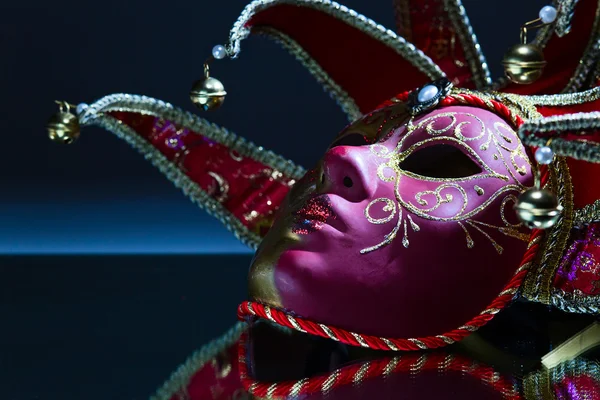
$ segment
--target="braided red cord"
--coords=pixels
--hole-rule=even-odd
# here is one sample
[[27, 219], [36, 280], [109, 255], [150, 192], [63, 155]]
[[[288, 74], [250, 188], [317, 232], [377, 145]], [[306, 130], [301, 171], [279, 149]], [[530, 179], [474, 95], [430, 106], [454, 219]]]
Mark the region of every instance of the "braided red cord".
[[[280, 310], [254, 302], [245, 302], [240, 305], [238, 311], [238, 318], [243, 319], [251, 317], [257, 317], [269, 320], [277, 324], [314, 335], [339, 341], [352, 346], [361, 346], [379, 350], [410, 351], [442, 347], [461, 340], [488, 322], [501, 310], [511, 302], [522, 283], [528, 271], [528, 267], [533, 260], [540, 246], [538, 239], [543, 234], [543, 230], [533, 230], [530, 239], [530, 246], [525, 253], [515, 274], [497, 297], [488, 305], [484, 311], [460, 327], [440, 335], [415, 338], [386, 338], [360, 334], [323, 324], [319, 324], [300, 317], [291, 316]], [[517, 129], [523, 123], [523, 119], [517, 115], [513, 115], [509, 108], [500, 102], [491, 99], [485, 100], [471, 94], [454, 94], [446, 97], [439, 103], [443, 106], [458, 105], [468, 105], [487, 109], [501, 116]], [[541, 181], [544, 185], [548, 178], [548, 166], [541, 166]], [[408, 93], [397, 96], [396, 100], [401, 101], [406, 100]]]
[[490, 367], [477, 364], [471, 360], [461, 356], [436, 353], [427, 354], [415, 353], [389, 358], [385, 358], [351, 365], [328, 374], [295, 381], [279, 382], [273, 383], [256, 381], [249, 376], [246, 355], [247, 332], [242, 335], [239, 344], [239, 368], [241, 381], [245, 389], [251, 394], [260, 398], [285, 398], [320, 393], [325, 394], [342, 386], [360, 384], [370, 379], [387, 376], [399, 373], [409, 373], [414, 374], [419, 372], [436, 370], [441, 372], [452, 371], [468, 374], [491, 387], [497, 392], [501, 393], [505, 399], [516, 400], [523, 399], [516, 387], [515, 382], [498, 374]]

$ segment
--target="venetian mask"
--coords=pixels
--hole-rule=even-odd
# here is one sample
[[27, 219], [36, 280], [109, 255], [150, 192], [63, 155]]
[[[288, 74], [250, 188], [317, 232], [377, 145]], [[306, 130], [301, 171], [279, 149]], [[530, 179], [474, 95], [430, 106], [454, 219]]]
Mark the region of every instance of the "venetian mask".
[[[390, 30], [336, 2], [317, 0], [253, 0], [232, 27], [227, 45], [216, 46], [204, 69], [204, 78], [190, 93], [196, 104], [208, 109], [222, 103], [225, 92], [209, 74], [209, 61], [239, 56], [242, 42], [254, 32], [276, 39], [304, 65], [353, 122], [337, 136], [316, 167], [307, 173], [301, 166], [204, 119], [156, 99], [125, 94], [109, 95], [89, 105], [61, 102], [61, 110], [47, 124], [51, 139], [67, 144], [78, 138], [80, 125], [102, 126], [131, 144], [195, 202], [218, 219], [245, 244], [258, 251], [252, 263], [249, 282], [250, 302], [243, 302], [238, 309], [239, 318], [251, 322], [258, 318], [288, 328], [352, 345], [381, 350], [409, 350], [430, 349], [458, 342], [488, 322], [516, 297], [576, 313], [598, 314], [600, 297], [598, 257], [599, 189], [592, 179], [600, 170], [599, 126], [600, 92], [594, 72], [597, 56], [594, 51], [597, 1], [561, 2], [555, 26], [541, 31], [536, 41], [547, 63], [543, 76], [528, 86], [500, 81], [494, 83], [460, 1], [423, 13], [420, 1], [407, 1], [397, 30]], [[430, 22], [443, 20], [452, 25], [439, 30], [453, 51], [432, 53], [429, 44]], [[522, 226], [513, 211], [518, 198], [538, 201], [521, 202], [540, 216], [536, 230]], [[411, 99], [433, 94], [424, 88], [441, 81], [454, 84], [455, 90], [439, 88], [434, 103], [417, 106]], [[550, 194], [551, 206], [530, 196], [531, 192]], [[580, 15], [576, 30], [569, 34], [572, 15]], [[417, 41], [413, 44], [394, 32], [403, 32]], [[301, 110], [294, 110], [295, 116], [305, 118]], [[542, 220], [550, 215], [552, 227]]]
[[480, 108], [460, 106], [443, 107], [416, 117], [409, 117], [404, 103], [377, 110], [347, 127], [326, 151], [318, 168], [312, 171], [291, 191], [275, 224], [258, 250], [250, 271], [250, 295], [255, 301], [287, 310], [313, 321], [371, 335], [393, 337], [413, 337], [434, 335], [455, 328], [488, 305], [516, 270], [529, 240], [512, 210], [518, 194], [533, 185], [531, 166], [513, 127], [499, 116]]

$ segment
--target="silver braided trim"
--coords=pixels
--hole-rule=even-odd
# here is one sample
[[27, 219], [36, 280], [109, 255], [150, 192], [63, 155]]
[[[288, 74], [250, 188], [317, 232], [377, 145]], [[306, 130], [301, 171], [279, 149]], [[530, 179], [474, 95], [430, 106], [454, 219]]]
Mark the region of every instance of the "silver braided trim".
[[574, 13], [575, 7], [579, 0], [560, 0], [559, 3], [559, 13], [557, 17], [555, 29], [556, 34], [560, 37], [562, 37], [569, 33], [571, 29], [571, 24]]
[[192, 201], [205, 210], [210, 215], [215, 217], [243, 243], [256, 250], [261, 239], [258, 235], [250, 231], [218, 201], [203, 190], [178, 167], [144, 139], [139, 136], [135, 130], [105, 113], [113, 111], [121, 111], [138, 113], [168, 119], [174, 123], [199, 133], [236, 151], [243, 156], [249, 157], [285, 174], [294, 179], [300, 178], [304, 173], [303, 168], [296, 166], [292, 162], [281, 157], [227, 131], [227, 130], [162, 101], [143, 96], [117, 94], [104, 97], [91, 105], [79, 115], [81, 125], [94, 125], [102, 127], [128, 143], [137, 150], [166, 176], [174, 185], [182, 190]]
[[363, 115], [352, 97], [336, 83], [318, 63], [295, 41], [292, 38], [273, 28], [259, 27], [254, 29], [258, 34], [263, 35], [272, 39], [278, 43], [298, 60], [311, 74], [329, 95], [340, 106], [342, 110], [347, 116], [349, 122], [353, 122]]
[[461, 0], [444, 0], [444, 6], [448, 13], [452, 23], [464, 48], [465, 56], [471, 70], [476, 88], [481, 89], [488, 87], [492, 84], [490, 73], [486, 59], [482, 51], [465, 10]]
[[149, 400], [168, 400], [172, 398], [174, 394], [181, 390], [184, 390], [190, 379], [194, 374], [208, 362], [220, 353], [220, 352], [234, 344], [239, 338], [241, 334], [246, 328], [246, 323], [238, 322], [228, 331], [222, 336], [214, 340], [192, 354], [169, 378], [157, 391], [155, 395], [151, 396]]
[[522, 96], [534, 105], [539, 106], [565, 106], [582, 104], [600, 99], [600, 86], [592, 89], [580, 92], [551, 95], [542, 95]]
[[572, 313], [591, 314], [600, 314], [600, 296], [594, 296], [576, 295], [564, 292], [556, 288], [552, 290], [551, 300], [551, 304], [556, 307], [564, 311]]
[[167, 119], [178, 125], [200, 133], [205, 136], [236, 151], [242, 156], [251, 158], [282, 173], [292, 179], [299, 179], [306, 173], [305, 169], [284, 158], [233, 133], [196, 115], [160, 100], [145, 96], [126, 94], [113, 94], [102, 98], [92, 104], [79, 115], [81, 125], [93, 124], [94, 120], [106, 112], [117, 111], [133, 112]]
[[582, 208], [574, 211], [574, 214], [573, 218], [575, 226], [581, 227], [591, 223], [600, 221], [600, 200], [596, 200], [594, 203], [588, 204]]
[[596, 361], [587, 360], [581, 357], [572, 360], [566, 361], [553, 368], [550, 373], [552, 382], [561, 382], [568, 376], [578, 376], [585, 374], [593, 377], [596, 379], [600, 379], [600, 364]]
[[307, 7], [320, 11], [340, 20], [388, 46], [433, 80], [445, 77], [443, 72], [428, 56], [394, 32], [349, 8], [333, 1], [327, 0], [254, 0], [244, 8], [240, 16], [233, 26], [227, 47], [228, 55], [233, 58], [237, 58], [241, 50], [241, 41], [250, 36], [251, 30], [247, 25], [254, 15], [266, 9], [277, 5], [284, 4]]
[[[580, 160], [597, 163], [600, 163], [600, 144], [582, 140], [565, 140], [560, 137], [561, 134], [575, 133], [573, 134], [581, 133], [591, 129], [600, 129], [600, 112], [591, 112], [589, 113], [579, 113], [548, 117], [526, 122], [519, 129], [519, 136], [524, 145], [538, 147], [547, 145], [550, 138], [552, 138], [550, 145], [554, 153], [559, 156], [565, 156]], [[551, 133], [553, 136], [538, 137], [538, 133]]]

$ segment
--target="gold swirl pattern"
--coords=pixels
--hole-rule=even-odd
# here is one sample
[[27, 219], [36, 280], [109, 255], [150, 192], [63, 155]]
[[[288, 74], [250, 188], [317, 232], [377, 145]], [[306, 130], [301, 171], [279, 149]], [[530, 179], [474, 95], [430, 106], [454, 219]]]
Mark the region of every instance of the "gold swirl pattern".
[[[411, 117], [406, 123], [406, 132], [392, 151], [382, 144], [382, 140], [369, 146], [372, 154], [383, 160], [377, 167], [377, 177], [384, 182], [394, 182], [394, 199], [382, 197], [371, 201], [365, 209], [365, 216], [370, 223], [381, 225], [391, 223], [398, 214], [396, 224], [380, 243], [359, 251], [364, 254], [374, 251], [390, 244], [402, 230], [402, 245], [408, 249], [410, 243], [408, 237], [409, 225], [414, 233], [420, 230], [410, 214], [428, 220], [440, 222], [456, 222], [466, 234], [466, 248], [473, 248], [475, 243], [468, 229], [474, 229], [488, 239], [498, 254], [502, 254], [503, 249], [483, 228], [488, 228], [517, 239], [527, 241], [529, 236], [519, 231], [523, 224], [513, 224], [506, 219], [505, 210], [508, 204], [516, 202], [517, 195], [527, 189], [516, 177], [527, 175], [527, 165], [531, 166], [515, 131], [503, 122], [495, 122], [490, 128], [478, 117], [472, 113], [444, 112], [423, 119], [415, 125]], [[450, 144], [460, 149], [481, 167], [481, 173], [465, 177], [455, 178], [443, 178], [423, 176], [400, 168], [401, 162], [417, 150], [436, 144]], [[498, 179], [507, 183], [490, 195], [483, 203], [469, 210], [469, 189], [464, 183], [488, 178]], [[412, 199], [407, 198], [400, 193], [400, 183], [403, 177], [431, 182], [440, 182], [435, 189], [423, 190], [414, 194]], [[504, 194], [499, 213], [504, 226], [497, 226], [474, 220], [473, 218]], [[506, 171], [505, 175], [491, 168], [467, 142], [484, 141], [477, 147], [482, 151], [493, 151], [493, 160], [500, 160]], [[374, 205], [383, 203], [383, 210], [389, 215], [375, 219], [371, 214], [371, 209]], [[422, 130], [431, 137], [406, 146], [417, 130]], [[438, 213], [441, 206], [456, 203], [451, 215], [443, 216]], [[484, 195], [484, 190], [479, 185], [472, 185], [471, 190], [476, 194], [475, 198]], [[381, 132], [381, 125], [378, 133], [380, 138], [389, 138], [390, 132]], [[458, 122], [458, 115], [469, 119]]]

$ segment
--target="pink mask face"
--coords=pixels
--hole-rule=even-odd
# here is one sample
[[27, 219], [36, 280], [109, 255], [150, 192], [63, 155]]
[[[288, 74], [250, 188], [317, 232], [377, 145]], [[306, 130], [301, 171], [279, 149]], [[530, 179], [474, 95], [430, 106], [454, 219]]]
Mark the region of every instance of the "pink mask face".
[[441, 108], [408, 121], [405, 107], [399, 105], [375, 111], [347, 128], [324, 156], [320, 168], [310, 173], [293, 189], [276, 222], [257, 252], [250, 271], [250, 294], [254, 301], [277, 307], [316, 322], [368, 335], [400, 338], [436, 335], [455, 329], [479, 313], [498, 295], [517, 268], [526, 248], [528, 236], [519, 224], [512, 208], [520, 192], [533, 185], [531, 166], [515, 131], [499, 116], [479, 108], [458, 106]]

